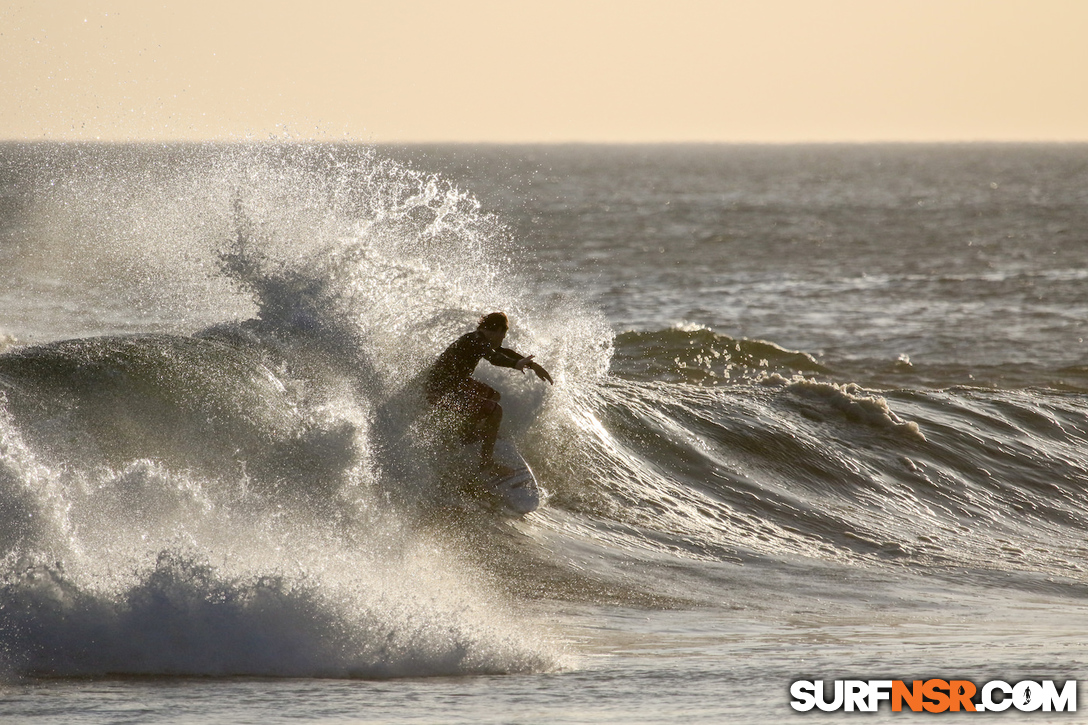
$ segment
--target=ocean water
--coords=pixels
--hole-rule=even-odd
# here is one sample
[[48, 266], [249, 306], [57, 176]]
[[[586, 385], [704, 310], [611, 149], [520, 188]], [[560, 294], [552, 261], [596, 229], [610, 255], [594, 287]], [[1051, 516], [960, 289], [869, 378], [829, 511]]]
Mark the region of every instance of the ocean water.
[[[774, 723], [807, 717], [789, 706], [794, 680], [963, 679], [974, 681], [1088, 680], [1088, 146], [370, 146], [273, 143], [220, 145], [0, 144], [0, 723], [660, 723]], [[482, 364], [477, 374], [504, 393], [504, 434], [516, 443], [548, 493], [543, 508], [515, 519], [464, 503], [440, 473], [418, 397], [418, 377], [447, 343], [495, 308], [511, 315], [510, 344], [548, 367], [555, 386]], [[1037, 723], [1077, 721], [1079, 713], [1008, 711], [997, 719]], [[882, 704], [879, 713], [822, 713], [820, 722], [911, 718]]]

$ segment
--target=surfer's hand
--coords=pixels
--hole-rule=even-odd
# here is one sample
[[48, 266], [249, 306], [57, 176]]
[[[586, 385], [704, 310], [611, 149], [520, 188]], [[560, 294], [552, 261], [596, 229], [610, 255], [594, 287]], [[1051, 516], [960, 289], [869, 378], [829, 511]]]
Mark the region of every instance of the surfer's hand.
[[519, 371], [524, 373], [525, 367], [533, 370], [539, 378], [546, 381], [550, 384], [555, 384], [547, 371], [540, 365], [532, 361], [533, 355], [524, 357], [513, 367]]
[[550, 375], [543, 367], [536, 363], [530, 362], [528, 365], [536, 374], [540, 379], [554, 385], [554, 383]]

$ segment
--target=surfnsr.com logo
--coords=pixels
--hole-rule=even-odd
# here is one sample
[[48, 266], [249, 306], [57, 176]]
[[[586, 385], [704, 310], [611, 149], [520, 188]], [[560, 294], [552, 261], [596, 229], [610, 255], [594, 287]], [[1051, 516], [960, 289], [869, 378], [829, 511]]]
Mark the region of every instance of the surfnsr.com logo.
[[980, 688], [968, 680], [952, 680], [930, 679], [913, 681], [909, 684], [900, 680], [835, 680], [829, 696], [822, 680], [802, 680], [793, 682], [790, 688], [792, 709], [805, 712], [816, 708], [823, 711], [876, 712], [881, 702], [888, 701], [893, 712], [909, 711], [937, 713], [948, 712], [1001, 712], [1010, 708], [1023, 712], [1076, 712], [1078, 682], [1069, 679], [1059, 688], [1054, 681], [1023, 681], [1013, 684], [998, 680], [986, 683]]

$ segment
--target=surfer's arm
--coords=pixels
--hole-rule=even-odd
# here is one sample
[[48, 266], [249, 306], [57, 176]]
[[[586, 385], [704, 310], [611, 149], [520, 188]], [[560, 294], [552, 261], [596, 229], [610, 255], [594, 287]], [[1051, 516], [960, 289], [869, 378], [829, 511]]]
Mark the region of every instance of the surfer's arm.
[[490, 350], [483, 356], [493, 365], [501, 367], [514, 368], [526, 357], [513, 350], [501, 347]]
[[533, 356], [524, 356], [513, 350], [506, 348], [495, 348], [485, 358], [494, 365], [512, 368], [523, 373], [526, 368], [533, 370], [539, 378], [553, 384], [552, 378], [544, 368], [532, 360]]

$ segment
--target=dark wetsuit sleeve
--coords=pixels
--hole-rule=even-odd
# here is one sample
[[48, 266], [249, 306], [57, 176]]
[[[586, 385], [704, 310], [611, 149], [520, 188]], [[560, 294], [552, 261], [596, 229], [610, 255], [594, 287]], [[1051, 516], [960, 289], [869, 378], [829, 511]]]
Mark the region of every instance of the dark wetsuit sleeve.
[[511, 349], [501, 347], [493, 349], [484, 354], [484, 358], [493, 365], [501, 367], [514, 368], [525, 356]]

